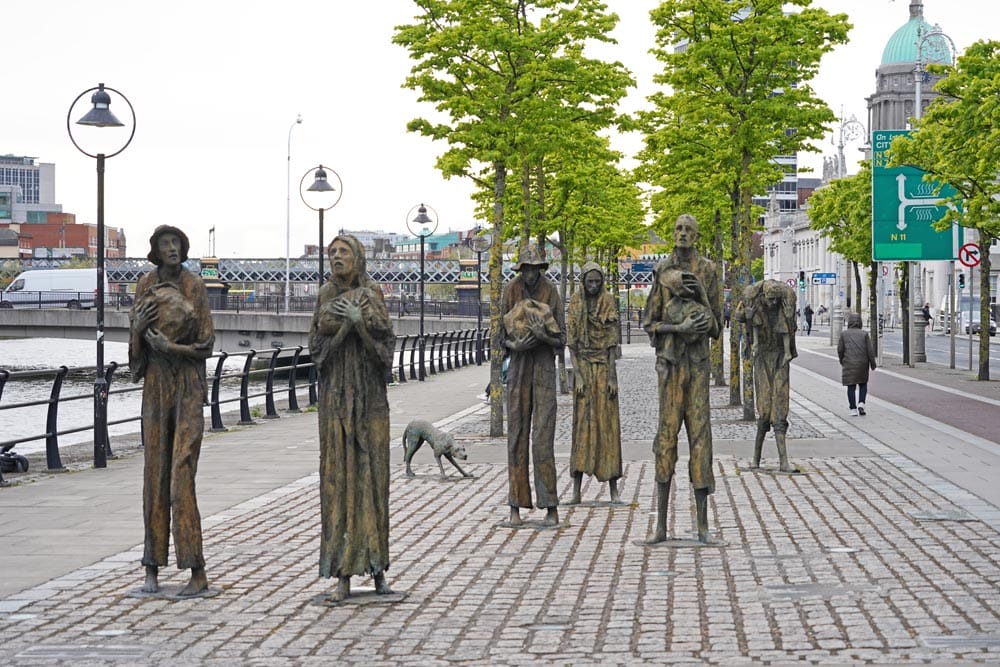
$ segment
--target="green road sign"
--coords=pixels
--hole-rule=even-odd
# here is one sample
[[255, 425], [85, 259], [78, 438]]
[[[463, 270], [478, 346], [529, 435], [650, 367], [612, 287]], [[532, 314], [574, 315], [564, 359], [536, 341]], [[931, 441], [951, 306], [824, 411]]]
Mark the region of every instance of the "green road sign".
[[872, 133], [872, 218], [873, 260], [881, 261], [951, 260], [957, 258], [964, 236], [961, 226], [953, 225], [950, 231], [936, 232], [932, 225], [943, 216], [947, 208], [939, 203], [956, 191], [946, 184], [938, 195], [934, 195], [934, 185], [923, 181], [924, 171], [913, 167], [887, 167], [888, 159], [887, 153], [895, 136], [909, 134], [909, 130], [880, 130]]

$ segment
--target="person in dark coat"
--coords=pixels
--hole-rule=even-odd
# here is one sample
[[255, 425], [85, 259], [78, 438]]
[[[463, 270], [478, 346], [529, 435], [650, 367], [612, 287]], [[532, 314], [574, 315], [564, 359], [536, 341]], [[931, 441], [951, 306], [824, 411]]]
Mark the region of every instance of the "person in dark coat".
[[814, 313], [814, 311], [811, 307], [808, 303], [803, 311], [805, 319], [807, 335], [811, 335], [811, 331]]
[[865, 402], [869, 377], [869, 369], [876, 370], [875, 351], [868, 332], [863, 330], [861, 316], [857, 313], [848, 313], [847, 328], [841, 334], [838, 344], [838, 355], [842, 368], [842, 384], [847, 386], [847, 394], [851, 416], [866, 415]]

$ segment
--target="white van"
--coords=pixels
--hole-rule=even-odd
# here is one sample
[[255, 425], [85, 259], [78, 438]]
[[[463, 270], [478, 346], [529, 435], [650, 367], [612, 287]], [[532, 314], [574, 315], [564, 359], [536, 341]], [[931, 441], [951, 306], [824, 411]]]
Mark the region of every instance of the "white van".
[[[978, 295], [973, 299], [966, 291], [965, 295], [960, 293], [957, 299], [959, 310], [956, 317], [960, 317], [962, 313], [966, 313], [970, 311], [977, 313], [979, 312], [981, 300]], [[940, 307], [938, 311], [938, 324], [941, 330], [947, 333], [950, 332], [951, 325], [950, 306], [950, 295], [946, 295], [942, 298]]]
[[[93, 307], [96, 298], [97, 268], [48, 270], [50, 269], [29, 270], [18, 275], [0, 295], [0, 308], [64, 308], [76, 309]], [[105, 276], [105, 294], [107, 294], [107, 282]]]

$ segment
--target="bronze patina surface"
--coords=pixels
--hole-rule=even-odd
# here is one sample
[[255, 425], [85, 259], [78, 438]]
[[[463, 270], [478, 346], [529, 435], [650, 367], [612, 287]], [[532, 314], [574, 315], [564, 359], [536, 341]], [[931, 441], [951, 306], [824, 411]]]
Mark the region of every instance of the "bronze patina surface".
[[620, 324], [618, 308], [613, 297], [604, 289], [605, 274], [598, 264], [589, 261], [581, 270], [582, 289], [578, 289], [570, 299], [567, 327], [567, 345], [571, 352], [574, 376], [573, 424], [570, 469], [573, 480], [573, 494], [569, 504], [579, 504], [583, 474], [591, 475], [602, 482], [608, 482], [611, 503], [621, 502], [618, 481], [622, 475], [621, 430], [616, 362], [620, 341]]
[[510, 356], [507, 391], [508, 405], [508, 463], [510, 520], [508, 526], [522, 525], [519, 509], [532, 507], [531, 490], [528, 477], [529, 458], [529, 443], [534, 471], [537, 506], [546, 509], [545, 526], [558, 525], [558, 497], [554, 451], [554, 440], [556, 420], [556, 388], [555, 353], [565, 345], [565, 321], [563, 303], [555, 286], [544, 277], [543, 272], [548, 265], [536, 248], [528, 247], [513, 268], [520, 274], [504, 287], [502, 302], [500, 336]]
[[794, 468], [789, 464], [786, 445], [788, 422], [791, 360], [797, 356], [795, 341], [796, 321], [796, 293], [791, 287], [778, 281], [768, 280], [745, 287], [742, 301], [737, 307], [733, 317], [747, 324], [747, 348], [753, 359], [753, 375], [758, 417], [753, 459], [753, 468], [759, 468], [764, 440], [768, 431], [773, 428], [779, 459], [779, 471], [794, 472]]
[[177, 567], [191, 570], [191, 580], [178, 594], [178, 598], [202, 595], [208, 588], [202, 545], [201, 520], [196, 500], [195, 481], [204, 428], [203, 406], [207, 398], [205, 359], [211, 355], [214, 343], [214, 328], [204, 282], [181, 265], [187, 258], [189, 243], [185, 234], [173, 226], [160, 226], [152, 234], [148, 258], [157, 267], [139, 279], [131, 315], [129, 358], [134, 380], [143, 380], [142, 415], [144, 455], [143, 506], [145, 545], [142, 561], [146, 571], [142, 593], [158, 593], [158, 569], [167, 565], [169, 536], [172, 528]]
[[340, 235], [328, 247], [332, 279], [321, 287], [311, 326], [309, 345], [313, 361], [319, 369], [319, 406], [321, 533], [319, 575], [338, 578], [338, 584], [332, 600], [343, 600], [350, 595], [350, 576], [371, 574], [377, 594], [391, 594], [384, 575], [389, 566], [389, 410], [385, 386], [395, 342], [393, 330], [380, 288], [369, 281], [362, 244], [353, 236]]
[[708, 542], [707, 496], [714, 491], [715, 483], [712, 468], [712, 434], [710, 420], [709, 383], [710, 377], [709, 339], [720, 336], [722, 320], [719, 283], [714, 262], [700, 256], [695, 247], [698, 237], [698, 224], [693, 216], [684, 213], [674, 222], [674, 252], [658, 262], [654, 270], [654, 280], [643, 321], [643, 327], [657, 351], [656, 361], [659, 395], [659, 420], [653, 446], [656, 463], [657, 500], [657, 524], [649, 543], [658, 543], [667, 540], [666, 523], [671, 483], [677, 460], [677, 436], [682, 423], [686, 427], [690, 448], [689, 473], [695, 495], [698, 540]]

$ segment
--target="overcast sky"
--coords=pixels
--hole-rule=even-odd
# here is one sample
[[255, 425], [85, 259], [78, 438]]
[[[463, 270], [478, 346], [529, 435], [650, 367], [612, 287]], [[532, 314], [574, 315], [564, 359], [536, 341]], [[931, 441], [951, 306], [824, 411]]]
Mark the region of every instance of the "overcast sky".
[[[417, 7], [409, 0], [291, 0], [281, 3], [252, 0], [178, 0], [154, 5], [121, 0], [87, 3], [70, 0], [34, 0], [4, 4], [4, 102], [0, 127], [0, 154], [28, 155], [56, 165], [56, 200], [80, 222], [96, 222], [96, 162], [75, 150], [66, 132], [67, 111], [77, 94], [101, 82], [126, 93], [136, 111], [137, 129], [132, 145], [106, 163], [106, 224], [126, 229], [129, 256], [144, 256], [151, 231], [159, 224], [172, 223], [188, 232], [195, 257], [208, 253], [208, 228], [216, 228], [216, 254], [222, 257], [285, 257], [289, 129], [299, 113], [304, 121], [291, 130], [291, 255], [301, 255], [304, 244], [318, 242], [317, 215], [298, 198], [299, 179], [319, 162], [337, 171], [343, 181], [343, 198], [326, 216], [326, 242], [340, 227], [406, 232], [405, 218], [412, 207], [424, 201], [438, 211], [441, 232], [475, 225], [468, 182], [442, 179], [433, 163], [446, 146], [405, 131], [407, 121], [430, 110], [416, 102], [416, 93], [399, 87], [410, 68], [405, 50], [390, 43], [394, 26], [411, 22]], [[908, 20], [908, 0], [816, 0], [813, 5], [848, 14], [855, 26], [849, 44], [826, 57], [814, 88], [836, 113], [866, 121], [866, 104], [886, 40]], [[657, 64], [647, 52], [654, 36], [647, 16], [658, 0], [609, 0], [608, 5], [622, 19], [615, 33], [620, 45], [600, 51], [601, 58], [621, 60], [634, 74], [639, 85], [626, 100], [629, 110], [643, 106]], [[924, 0], [926, 19], [939, 24], [961, 50], [976, 40], [996, 36], [996, 0]], [[641, 145], [637, 136], [616, 139], [617, 148], [631, 154]], [[129, 117], [127, 107], [115, 100], [111, 109], [125, 122]], [[86, 97], [73, 109], [73, 122], [90, 108]], [[804, 157], [802, 162], [820, 172], [821, 157]], [[858, 156], [856, 144], [845, 149], [850, 164]], [[832, 137], [822, 146], [828, 156], [836, 152]], [[121, 138], [107, 128], [100, 137]], [[91, 153], [111, 147], [91, 145]]]

